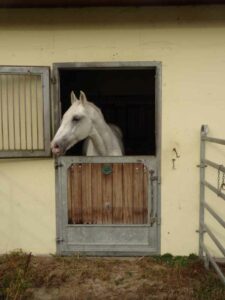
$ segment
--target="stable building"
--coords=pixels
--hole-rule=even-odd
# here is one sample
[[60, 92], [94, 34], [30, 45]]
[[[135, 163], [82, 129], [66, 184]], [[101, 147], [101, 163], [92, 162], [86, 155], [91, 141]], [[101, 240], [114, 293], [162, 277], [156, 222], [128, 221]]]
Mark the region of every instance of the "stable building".
[[[92, 6], [86, 1], [49, 1], [30, 2], [26, 1], [12, 1], [0, 4], [0, 209], [0, 252], [4, 253], [18, 248], [38, 254], [56, 253], [66, 255], [72, 254], [129, 256], [162, 254], [167, 252], [177, 255], [186, 255], [199, 252], [199, 233], [200, 155], [200, 129], [203, 124], [209, 124], [209, 135], [224, 138], [225, 90], [224, 80], [225, 60], [225, 5], [209, 5], [220, 1], [191, 1], [194, 6], [178, 5], [180, 1], [93, 1]], [[82, 89], [89, 99], [100, 108], [107, 122], [117, 124], [122, 129], [125, 152], [125, 156], [111, 157], [87, 157], [82, 155], [82, 142], [76, 145], [59, 158], [53, 157], [50, 150], [50, 142], [59, 126], [62, 116], [70, 106], [70, 94], [72, 90], [78, 95]], [[222, 145], [211, 144], [206, 147], [207, 158], [223, 166], [225, 152]], [[209, 205], [224, 219], [224, 204], [210, 188], [205, 193]], [[212, 184], [223, 194], [223, 168], [213, 171], [207, 168], [206, 172]], [[225, 243], [224, 232], [210, 214], [206, 212], [205, 219], [221, 243]], [[215, 257], [222, 255], [207, 237], [206, 242]]]

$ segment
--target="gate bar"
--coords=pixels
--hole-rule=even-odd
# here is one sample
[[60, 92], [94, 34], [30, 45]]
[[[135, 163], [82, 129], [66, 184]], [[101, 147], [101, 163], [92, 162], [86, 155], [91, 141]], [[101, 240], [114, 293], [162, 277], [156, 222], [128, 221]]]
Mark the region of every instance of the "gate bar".
[[209, 142], [215, 143], [223, 145], [225, 145], [225, 140], [223, 139], [214, 138], [205, 136], [201, 138], [203, 139], [202, 140]]
[[204, 243], [201, 244], [203, 245], [201, 245], [208, 258], [210, 262], [213, 266], [218, 275], [225, 286], [225, 277], [222, 272], [218, 265], [217, 264], [214, 260], [214, 258], [212, 257]]
[[206, 224], [204, 224], [204, 228], [205, 230], [214, 242], [218, 248], [222, 253], [225, 257], [225, 249], [215, 236]]
[[220, 165], [209, 160], [205, 159], [204, 162], [205, 164], [210, 166], [225, 173], [225, 167], [222, 165]]
[[203, 180], [202, 183], [204, 185], [209, 188], [209, 189], [215, 193], [224, 200], [225, 200], [225, 194], [223, 193], [213, 186], [208, 182], [205, 180]]
[[225, 228], [225, 224], [224, 220], [211, 208], [205, 201], [204, 207], [205, 205], [205, 207], [211, 214], [220, 224], [222, 226]]

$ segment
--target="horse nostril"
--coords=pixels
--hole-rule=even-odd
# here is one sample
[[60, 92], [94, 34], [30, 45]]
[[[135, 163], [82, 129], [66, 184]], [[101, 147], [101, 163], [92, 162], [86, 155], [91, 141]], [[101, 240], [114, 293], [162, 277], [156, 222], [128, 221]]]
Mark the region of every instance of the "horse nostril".
[[55, 154], [59, 154], [61, 152], [61, 148], [59, 144], [55, 142], [56, 143], [52, 143], [51, 148], [53, 153]]

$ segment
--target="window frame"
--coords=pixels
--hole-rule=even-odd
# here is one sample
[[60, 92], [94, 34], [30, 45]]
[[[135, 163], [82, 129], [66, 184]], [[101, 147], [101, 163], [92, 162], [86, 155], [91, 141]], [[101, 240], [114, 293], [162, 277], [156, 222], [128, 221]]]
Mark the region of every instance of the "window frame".
[[4, 66], [0, 65], [0, 74], [17, 75], [37, 75], [41, 76], [42, 87], [43, 107], [43, 146], [44, 144], [43, 150], [22, 149], [20, 150], [15, 149], [15, 150], [6, 150], [0, 149], [0, 158], [9, 158], [42, 157], [50, 157], [51, 155], [50, 145], [51, 135], [51, 106], [50, 83], [50, 67], [44, 66]]

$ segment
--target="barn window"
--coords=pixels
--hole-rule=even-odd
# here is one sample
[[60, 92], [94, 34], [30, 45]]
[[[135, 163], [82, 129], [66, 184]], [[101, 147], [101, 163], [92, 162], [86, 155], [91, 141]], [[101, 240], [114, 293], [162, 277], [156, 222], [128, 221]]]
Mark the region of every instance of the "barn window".
[[0, 157], [41, 157], [50, 155], [50, 149], [49, 145], [50, 141], [50, 106], [49, 83], [49, 68], [45, 67], [10, 67], [2, 66], [0, 69]]

